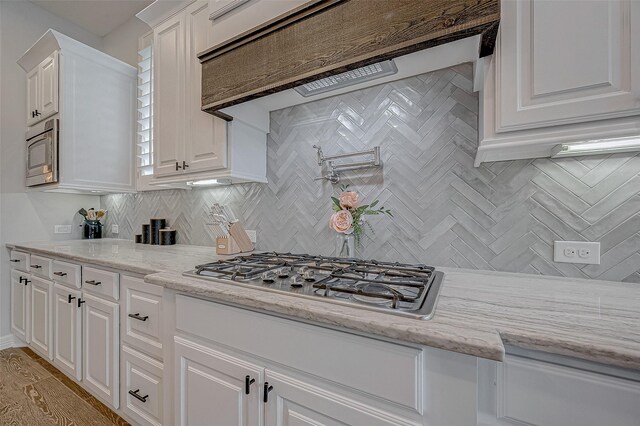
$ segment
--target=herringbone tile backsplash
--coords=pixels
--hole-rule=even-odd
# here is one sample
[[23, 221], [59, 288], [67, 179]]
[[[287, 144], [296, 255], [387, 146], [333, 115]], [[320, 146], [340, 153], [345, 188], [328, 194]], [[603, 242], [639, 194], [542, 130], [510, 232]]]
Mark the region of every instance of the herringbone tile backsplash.
[[[640, 282], [640, 155], [624, 154], [552, 160], [544, 159], [501, 162], [472, 167], [477, 144], [478, 97], [471, 89], [471, 65], [464, 65], [273, 112], [268, 147], [268, 185], [252, 184], [201, 190], [171, 190], [102, 197], [102, 207], [109, 210], [107, 225], [120, 224], [120, 237], [131, 238], [150, 217], [166, 217], [178, 231], [179, 243], [213, 246], [213, 234], [207, 225], [207, 211], [214, 202], [231, 205], [249, 229], [258, 230], [258, 249], [333, 255], [335, 233], [327, 228], [331, 209], [330, 197], [338, 190], [328, 182], [313, 180], [321, 174], [312, 145], [320, 144], [327, 155], [381, 145], [384, 169], [347, 175], [345, 179], [367, 202], [377, 198], [395, 213], [395, 218], [374, 217], [369, 220], [376, 233], [367, 235], [357, 253], [360, 257], [435, 265]], [[553, 263], [553, 240], [601, 241], [601, 264], [584, 266]]]

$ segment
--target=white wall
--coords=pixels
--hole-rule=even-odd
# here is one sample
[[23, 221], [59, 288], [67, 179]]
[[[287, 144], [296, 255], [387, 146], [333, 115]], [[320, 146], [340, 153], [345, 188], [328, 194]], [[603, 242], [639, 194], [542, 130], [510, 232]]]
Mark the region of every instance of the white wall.
[[106, 53], [137, 68], [138, 57], [137, 53], [138, 49], [138, 39], [152, 29], [149, 26], [134, 16], [129, 20], [114, 30], [110, 33], [103, 37], [102, 44], [102, 50]]
[[35, 193], [26, 193], [24, 184], [25, 170], [26, 74], [15, 62], [47, 29], [51, 28], [102, 51], [102, 39], [61, 18], [54, 15], [25, 0], [13, 1], [0, 0], [0, 213], [0, 339], [10, 333], [10, 273], [8, 265], [8, 251], [3, 247], [8, 242], [80, 238], [80, 227], [73, 227], [74, 233], [70, 235], [57, 235], [53, 233], [55, 224], [79, 224], [79, 218], [75, 213], [81, 207], [99, 207], [100, 199], [96, 196]]

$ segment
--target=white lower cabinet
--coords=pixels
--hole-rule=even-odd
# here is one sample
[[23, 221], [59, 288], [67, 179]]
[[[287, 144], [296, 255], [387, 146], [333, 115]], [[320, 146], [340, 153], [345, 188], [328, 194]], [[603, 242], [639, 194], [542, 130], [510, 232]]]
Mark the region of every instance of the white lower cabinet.
[[31, 282], [30, 275], [17, 270], [11, 270], [11, 328], [14, 335], [26, 343], [30, 342], [31, 331], [30, 327], [31, 303], [31, 291], [30, 284]]
[[265, 405], [265, 426], [313, 426], [324, 425], [331, 426], [346, 425], [379, 426], [406, 425], [415, 425], [415, 423], [403, 420], [379, 410], [351, 399], [345, 395], [334, 393], [318, 387], [310, 383], [280, 373], [267, 370], [263, 390]]
[[176, 327], [179, 333], [174, 338], [176, 423], [182, 426], [210, 424], [205, 419], [217, 419], [215, 424], [244, 426], [307, 425], [350, 425], [357, 426], [422, 425], [423, 356], [420, 349], [313, 326], [189, 297], [176, 295]]
[[51, 281], [42, 279], [35, 276], [31, 276], [31, 316], [30, 320], [31, 336], [30, 346], [37, 352], [44, 357], [53, 360], [53, 342], [52, 335], [53, 329], [52, 325], [51, 314], [53, 291], [53, 284]]
[[90, 391], [114, 408], [119, 408], [119, 305], [83, 292], [81, 303], [83, 307], [83, 383]]
[[479, 426], [566, 426], [570, 425], [589, 426], [613, 425], [618, 426], [636, 426], [640, 424], [640, 374], [626, 370], [601, 366], [558, 356], [518, 350], [522, 355], [507, 355], [504, 361], [499, 363], [483, 360], [479, 361], [479, 392], [481, 396], [479, 407]]
[[54, 364], [61, 370], [70, 376], [80, 380], [82, 376], [82, 357], [81, 346], [82, 312], [78, 302], [81, 297], [81, 292], [56, 283], [54, 283], [53, 300], [53, 338]]
[[263, 369], [255, 365], [238, 359], [229, 355], [175, 336], [175, 380], [176, 424], [183, 426], [195, 426], [211, 424], [214, 418], [216, 424], [230, 426], [247, 426], [260, 424], [262, 406], [260, 386], [263, 382]]
[[121, 392], [124, 412], [130, 418], [140, 425], [151, 426], [161, 426], [163, 422], [163, 364], [158, 361], [139, 352], [127, 346], [123, 346], [121, 359], [122, 373], [122, 388]]
[[122, 341], [144, 352], [162, 360], [163, 352], [162, 336], [163, 324], [162, 297], [163, 291], [162, 287], [144, 283], [142, 279], [125, 276], [121, 276], [121, 282], [122, 290], [121, 307]]

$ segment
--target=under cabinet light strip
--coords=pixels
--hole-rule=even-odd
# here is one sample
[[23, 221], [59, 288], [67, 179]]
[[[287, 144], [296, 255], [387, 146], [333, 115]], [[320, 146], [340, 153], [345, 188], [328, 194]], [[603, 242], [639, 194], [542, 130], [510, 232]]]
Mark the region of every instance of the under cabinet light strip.
[[556, 145], [551, 152], [551, 157], [555, 158], [584, 155], [591, 155], [611, 153], [630, 152], [640, 151], [640, 137], [634, 137], [620, 138], [610, 139], [594, 140], [577, 143]]

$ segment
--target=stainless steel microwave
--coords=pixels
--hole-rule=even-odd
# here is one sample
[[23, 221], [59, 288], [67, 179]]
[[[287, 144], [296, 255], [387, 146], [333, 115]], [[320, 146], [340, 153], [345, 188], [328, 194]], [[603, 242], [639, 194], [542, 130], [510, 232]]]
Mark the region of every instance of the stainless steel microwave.
[[59, 124], [59, 119], [55, 117], [36, 124], [26, 133], [27, 151], [26, 186], [29, 187], [54, 183], [58, 183], [58, 146]]

